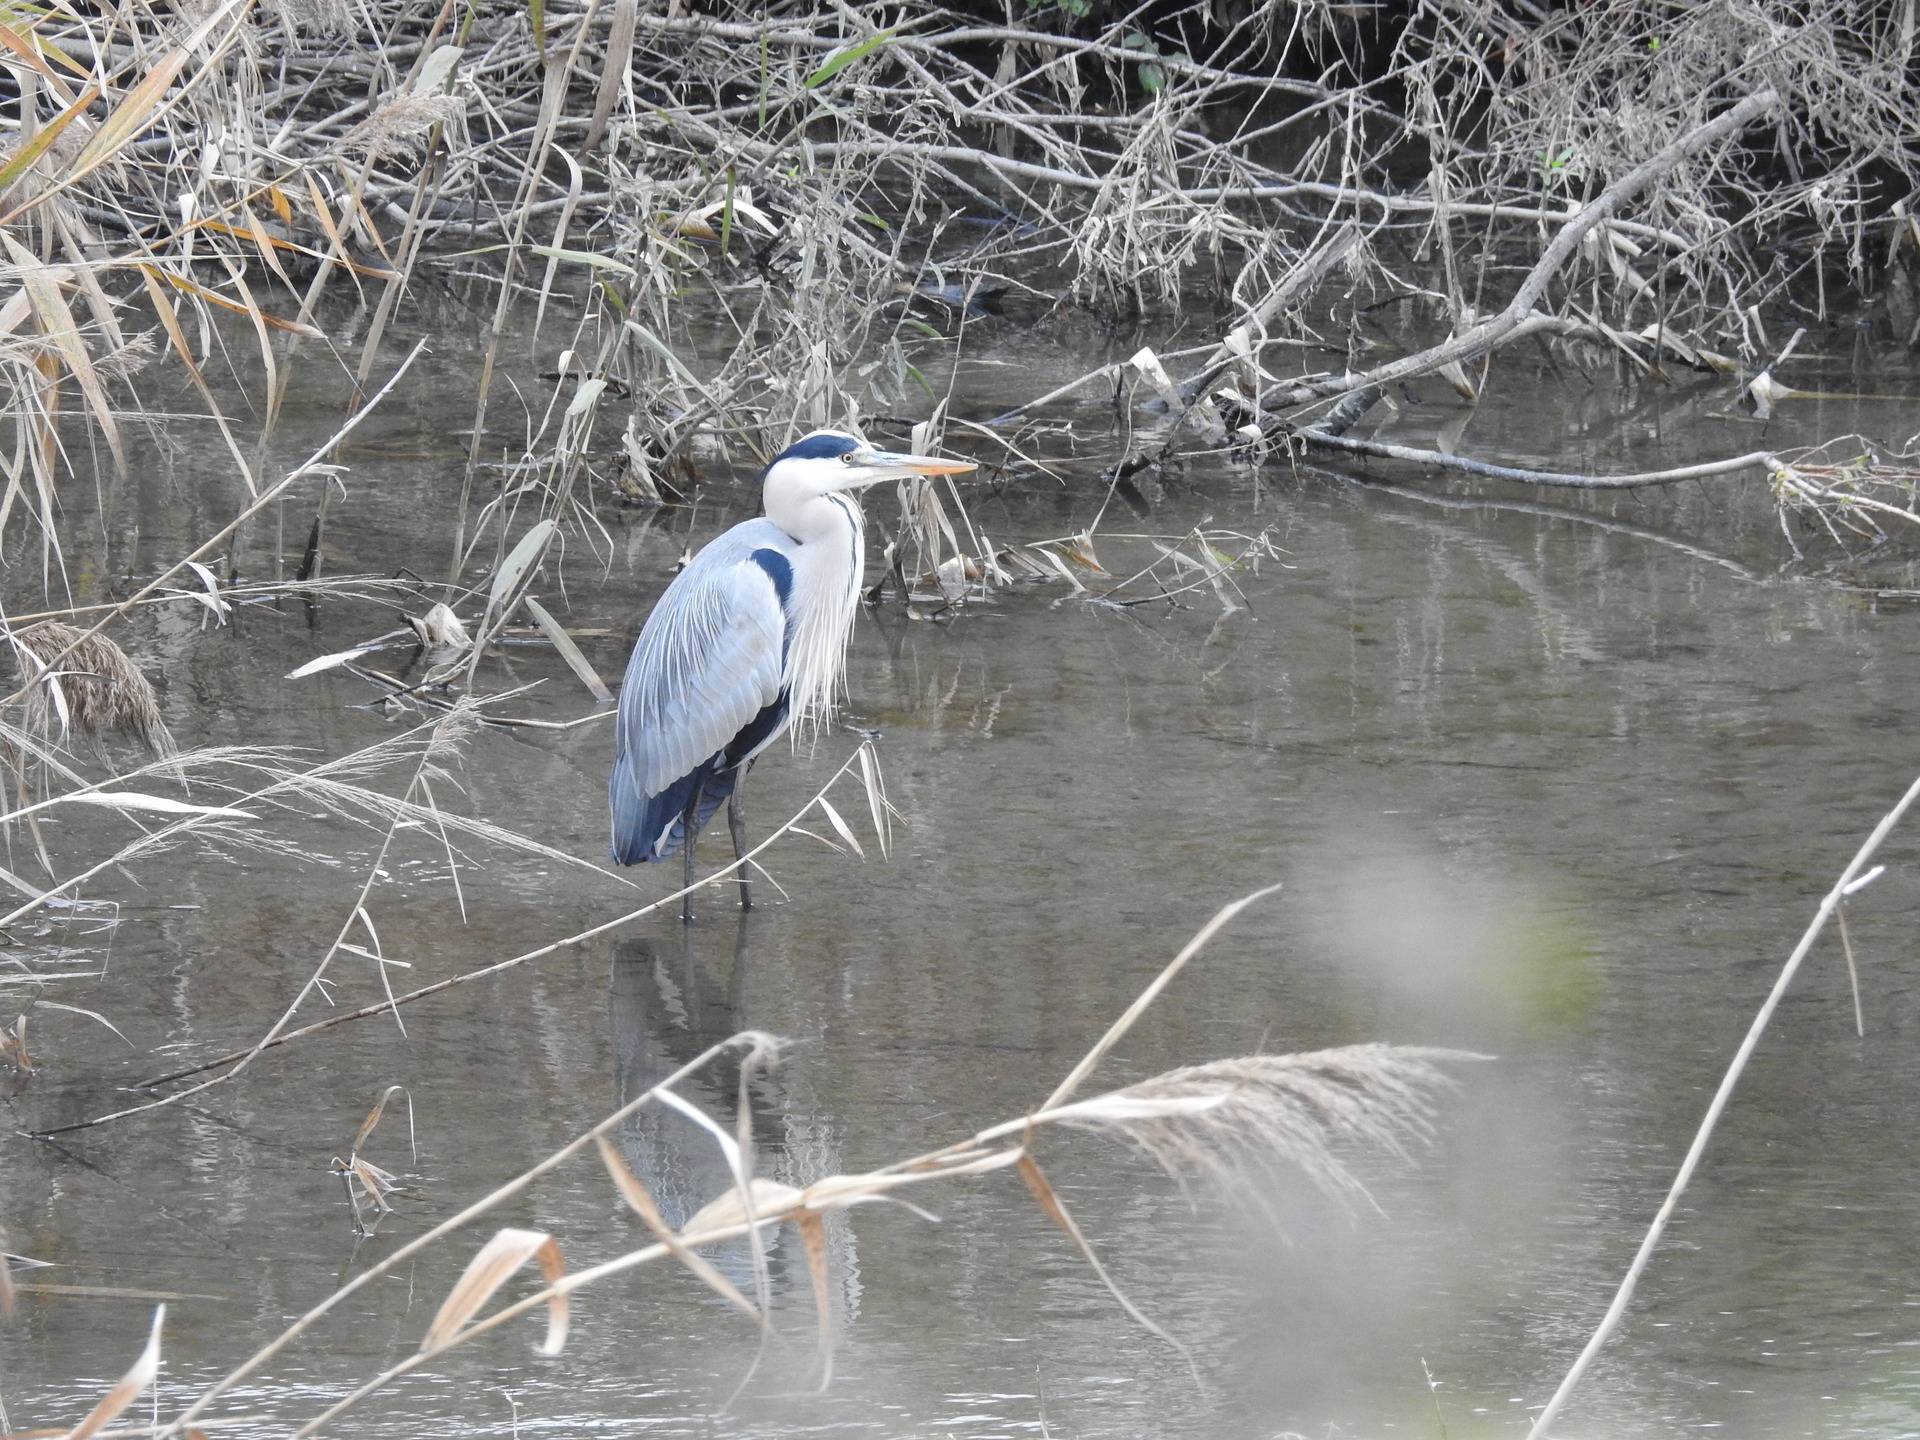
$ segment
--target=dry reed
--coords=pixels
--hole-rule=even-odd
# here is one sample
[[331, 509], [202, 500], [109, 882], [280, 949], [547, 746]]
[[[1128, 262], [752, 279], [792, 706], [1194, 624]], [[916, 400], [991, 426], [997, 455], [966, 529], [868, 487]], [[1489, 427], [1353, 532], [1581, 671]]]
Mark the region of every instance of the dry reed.
[[112, 638], [101, 634], [91, 635], [63, 622], [45, 621], [11, 633], [26, 697], [23, 717], [28, 728], [40, 735], [63, 740], [71, 732], [95, 740], [108, 731], [118, 731], [133, 737], [156, 755], [170, 755], [175, 748], [151, 681]]
[[[1618, 0], [1520, 20], [1484, 0], [1427, 0], [1364, 40], [1342, 6], [1262, 2], [1227, 20], [1191, 7], [1152, 17], [1091, 7], [1079, 34], [1063, 12], [984, 24], [918, 4], [802, 6], [768, 18], [640, 13], [635, 6], [573, 3], [464, 12], [222, 0], [180, 27], [163, 11], [105, 19], [57, 10], [22, 17], [22, 138], [0, 170], [8, 264], [0, 267], [0, 367], [11, 377], [0, 543], [27, 525], [54, 548], [72, 396], [118, 462], [122, 390], [150, 332], [205, 397], [243, 480], [257, 480], [189, 336], [231, 316], [248, 321], [266, 377], [264, 428], [270, 437], [299, 366], [284, 337], [315, 335], [341, 285], [364, 286], [373, 311], [353, 367], [363, 381], [379, 363], [404, 297], [472, 262], [439, 256], [481, 247], [501, 264], [454, 550], [460, 561], [544, 518], [599, 538], [592, 499], [617, 487], [645, 501], [712, 457], [767, 454], [791, 430], [937, 401], [932, 374], [989, 294], [1118, 314], [1210, 294], [1252, 323], [1231, 361], [1239, 383], [1255, 385], [1277, 342], [1342, 344], [1323, 320], [1329, 298], [1356, 289], [1425, 296], [1467, 352], [1509, 342], [1481, 322], [1512, 300], [1511, 269], [1570, 238], [1536, 301], [1542, 318], [1618, 338], [1653, 328], [1655, 350], [1761, 362], [1761, 308], [1856, 282], [1920, 233], [1901, 211], [1876, 212], [1877, 177], [1920, 180], [1902, 29], [1866, 0], [1806, 11], [1778, 0], [1731, 0], [1678, 12], [1646, 0]], [[538, 331], [566, 304], [562, 384], [510, 471], [533, 484], [492, 489], [485, 433], [509, 308], [527, 291]], [[1707, 136], [1603, 216], [1592, 202], [1691, 135]], [[1385, 59], [1410, 98], [1400, 113], [1354, 73]], [[1322, 398], [1298, 383], [1277, 388], [1269, 409]], [[1460, 354], [1425, 355], [1408, 373], [1448, 372]], [[1424, 186], [1388, 185], [1422, 164]]]
[[1404, 1156], [1406, 1143], [1429, 1133], [1432, 1094], [1452, 1083], [1434, 1063], [1477, 1058], [1457, 1051], [1368, 1044], [1300, 1054], [1246, 1056], [1176, 1069], [1085, 1104], [1057, 1112], [1058, 1124], [1111, 1131], [1133, 1141], [1173, 1176], [1196, 1171], [1228, 1184], [1243, 1179], [1249, 1164], [1294, 1166], [1329, 1192], [1354, 1197], [1365, 1193], [1338, 1158], [1337, 1147], [1352, 1143]]

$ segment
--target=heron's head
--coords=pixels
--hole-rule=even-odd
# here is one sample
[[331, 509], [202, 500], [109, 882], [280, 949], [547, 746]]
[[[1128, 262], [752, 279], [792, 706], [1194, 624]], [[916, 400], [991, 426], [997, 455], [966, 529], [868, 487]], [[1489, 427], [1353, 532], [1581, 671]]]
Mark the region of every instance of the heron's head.
[[790, 445], [768, 465], [764, 479], [771, 511], [776, 496], [794, 501], [916, 474], [946, 474], [966, 472], [977, 468], [973, 462], [873, 449], [857, 436], [824, 428], [812, 432]]

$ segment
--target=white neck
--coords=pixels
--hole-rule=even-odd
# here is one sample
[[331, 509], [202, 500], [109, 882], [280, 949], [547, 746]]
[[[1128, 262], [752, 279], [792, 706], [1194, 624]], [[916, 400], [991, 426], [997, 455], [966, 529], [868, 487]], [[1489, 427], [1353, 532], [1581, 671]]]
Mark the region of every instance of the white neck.
[[789, 613], [799, 616], [788, 651], [783, 678], [788, 689], [792, 733], [797, 744], [801, 728], [815, 733], [829, 725], [841, 689], [848, 639], [857, 608], [864, 563], [864, 523], [860, 508], [849, 492], [799, 493], [770, 482], [765, 493], [766, 516], [797, 542]]

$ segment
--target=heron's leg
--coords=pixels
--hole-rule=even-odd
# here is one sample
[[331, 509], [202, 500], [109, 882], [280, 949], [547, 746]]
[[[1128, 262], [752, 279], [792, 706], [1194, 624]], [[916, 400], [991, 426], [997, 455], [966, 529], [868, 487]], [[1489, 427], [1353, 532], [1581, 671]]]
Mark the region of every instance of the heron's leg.
[[736, 769], [733, 788], [728, 807], [728, 820], [735, 860], [740, 863], [736, 873], [741, 910], [752, 909], [749, 873], [749, 866], [744, 857], [746, 852], [746, 830], [742, 797], [743, 782], [753, 762], [749, 760], [744, 762]]
[[695, 879], [695, 849], [698, 813], [704, 790], [704, 782], [695, 786], [682, 815], [683, 837], [683, 886], [684, 890], [682, 914], [683, 924], [691, 924], [694, 919], [692, 904], [692, 889]]

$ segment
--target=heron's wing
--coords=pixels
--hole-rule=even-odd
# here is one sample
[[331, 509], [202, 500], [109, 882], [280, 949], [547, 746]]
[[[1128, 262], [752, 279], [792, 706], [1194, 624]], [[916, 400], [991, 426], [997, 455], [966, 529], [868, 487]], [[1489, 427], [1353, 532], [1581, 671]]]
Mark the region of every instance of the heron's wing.
[[780, 696], [786, 626], [782, 590], [790, 585], [792, 541], [772, 523], [757, 519], [735, 527], [704, 548], [672, 582], [648, 618], [628, 666], [618, 707], [616, 777], [624, 770], [631, 795], [639, 802], [658, 795], [720, 752]]

